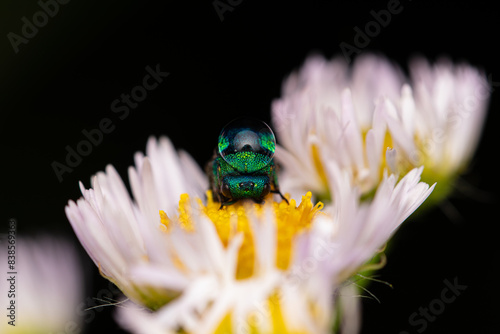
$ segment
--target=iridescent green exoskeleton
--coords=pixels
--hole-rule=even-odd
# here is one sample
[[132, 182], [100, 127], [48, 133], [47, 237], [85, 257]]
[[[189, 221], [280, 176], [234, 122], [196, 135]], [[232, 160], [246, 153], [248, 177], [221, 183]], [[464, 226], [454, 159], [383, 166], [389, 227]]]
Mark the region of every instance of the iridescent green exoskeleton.
[[266, 195], [273, 193], [278, 194], [286, 201], [279, 189], [277, 175], [277, 169], [273, 157], [275, 152], [276, 142], [275, 137], [270, 127], [264, 122], [249, 118], [239, 118], [226, 125], [222, 130], [218, 139], [218, 146], [215, 151], [214, 158], [208, 163], [206, 171], [210, 179], [210, 185], [215, 199], [221, 203], [221, 207], [232, 204], [241, 199], [251, 199], [260, 204]]

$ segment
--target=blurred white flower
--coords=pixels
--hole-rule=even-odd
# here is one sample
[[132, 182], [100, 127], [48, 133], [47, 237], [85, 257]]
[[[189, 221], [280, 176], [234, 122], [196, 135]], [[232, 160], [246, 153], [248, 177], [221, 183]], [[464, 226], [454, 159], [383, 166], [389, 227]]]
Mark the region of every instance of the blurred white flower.
[[467, 64], [454, 65], [449, 60], [440, 60], [433, 66], [423, 59], [417, 59], [410, 63], [410, 81], [405, 77], [401, 70], [382, 57], [371, 55], [359, 56], [351, 69], [341, 57], [329, 61], [317, 56], [307, 59], [302, 69], [284, 81], [281, 98], [273, 102], [272, 111], [273, 122], [281, 147], [277, 147], [276, 158], [284, 168], [280, 181], [281, 187], [295, 195], [310, 190], [321, 199], [330, 199], [329, 188], [326, 181], [325, 165], [333, 161], [342, 169], [348, 170], [355, 185], [359, 186], [363, 194], [370, 196], [380, 183], [384, 169], [401, 176], [417, 166], [425, 166], [423, 181], [430, 183], [438, 182], [438, 199], [446, 195], [453, 180], [466, 166], [475, 150], [480, 134], [487, 107], [491, 89], [483, 73]]
[[[81, 330], [81, 319], [78, 313], [78, 305], [83, 301], [83, 278], [79, 260], [75, 249], [65, 240], [47, 237], [40, 238], [17, 238], [15, 245], [15, 258], [14, 275], [4, 276], [0, 282], [0, 300], [4, 313], [10, 314], [9, 310], [5, 311], [14, 300], [15, 312], [15, 320], [4, 316], [0, 326], [0, 333], [31, 333], [35, 334], [60, 333]], [[7, 244], [3, 242], [0, 251], [0, 259], [2, 264], [7, 264], [8, 254]], [[14, 293], [9, 293], [11, 283], [15, 283]], [[7, 323], [14, 320], [15, 327]], [[12, 282], [8, 280], [11, 276], [15, 278]]]

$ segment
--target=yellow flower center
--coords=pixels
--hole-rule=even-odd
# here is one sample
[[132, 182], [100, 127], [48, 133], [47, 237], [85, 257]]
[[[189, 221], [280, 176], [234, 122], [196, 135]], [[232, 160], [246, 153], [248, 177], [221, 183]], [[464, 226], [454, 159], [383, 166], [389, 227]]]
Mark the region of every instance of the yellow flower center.
[[[223, 245], [227, 248], [233, 237], [243, 233], [243, 241], [239, 251], [235, 278], [239, 280], [248, 279], [257, 273], [259, 263], [256, 258], [257, 237], [253, 231], [251, 222], [252, 218], [260, 219], [270, 208], [274, 215], [274, 223], [276, 227], [276, 253], [275, 266], [281, 270], [287, 270], [291, 264], [294, 238], [299, 234], [304, 232], [310, 227], [315, 216], [322, 213], [323, 203], [319, 202], [314, 206], [311, 200], [312, 195], [309, 191], [302, 199], [299, 205], [287, 196], [288, 201], [275, 202], [270, 195], [264, 204], [258, 204], [248, 201], [240, 201], [232, 205], [226, 206], [220, 209], [220, 203], [214, 201], [211, 191], [207, 191], [207, 200], [205, 205], [199, 198], [194, 205], [188, 195], [182, 194], [180, 199], [177, 219], [170, 219], [164, 211], [160, 211], [161, 228], [165, 233], [169, 233], [174, 223], [188, 233], [196, 233], [196, 225], [192, 217], [203, 214], [212, 222]], [[249, 313], [245, 322], [248, 326], [249, 333], [257, 334], [262, 333], [307, 334], [303, 329], [291, 329], [287, 322], [283, 313], [278, 289], [268, 296], [264, 303], [265, 315], [261, 308]], [[236, 319], [230, 310], [221, 318], [219, 323], [213, 330], [213, 334], [232, 333], [236, 322], [242, 319]], [[180, 258], [174, 255], [173, 263], [182, 270], [187, 267]], [[262, 326], [262, 321], [268, 321], [271, 328]]]
[[[311, 226], [313, 218], [318, 214], [323, 207], [323, 203], [319, 202], [314, 206], [311, 200], [312, 195], [309, 191], [302, 199], [301, 203], [297, 206], [295, 200], [288, 199], [289, 203], [272, 201], [268, 199], [265, 205], [241, 201], [219, 209], [221, 204], [213, 200], [211, 191], [207, 191], [207, 204], [202, 203], [201, 199], [197, 199], [198, 208], [193, 208], [188, 195], [183, 193], [179, 202], [179, 213], [177, 221], [181, 228], [188, 232], [195, 232], [195, 226], [191, 214], [194, 210], [199, 210], [211, 220], [223, 245], [227, 246], [232, 238], [243, 232], [243, 242], [239, 251], [236, 275], [237, 280], [251, 277], [256, 271], [255, 247], [256, 243], [249, 216], [261, 217], [264, 212], [264, 206], [271, 206], [275, 217], [276, 230], [276, 268], [283, 270], [288, 269], [292, 257], [293, 241], [294, 237], [306, 230]], [[164, 211], [160, 211], [161, 225], [163, 231], [168, 232], [173, 222]], [[174, 259], [177, 266], [182, 269], [185, 265], [178, 259]]]
[[[309, 334], [303, 330], [290, 330], [287, 325], [280, 305], [281, 301], [277, 294], [272, 294], [263, 306], [269, 313], [272, 328], [270, 332], [266, 331], [265, 333], [294, 334]], [[263, 332], [260, 327], [263, 321], [262, 317], [264, 317], [261, 310], [257, 309], [247, 317], [247, 322], [249, 329], [248, 333], [258, 334]], [[233, 333], [233, 317], [231, 313], [228, 313], [222, 320], [214, 332], [214, 334], [224, 334]]]

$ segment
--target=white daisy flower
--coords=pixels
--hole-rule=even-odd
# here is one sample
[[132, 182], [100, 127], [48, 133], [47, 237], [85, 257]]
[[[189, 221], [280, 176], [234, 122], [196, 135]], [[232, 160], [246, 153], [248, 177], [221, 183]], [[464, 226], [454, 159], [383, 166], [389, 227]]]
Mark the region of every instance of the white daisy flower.
[[379, 184], [385, 169], [402, 176], [415, 167], [425, 165], [423, 180], [429, 183], [440, 181], [438, 198], [444, 197], [447, 193], [452, 180], [465, 168], [477, 145], [486, 111], [491, 90], [484, 73], [466, 64], [455, 65], [444, 59], [431, 66], [425, 59], [417, 59], [410, 64], [410, 79], [406, 78], [398, 68], [383, 58], [372, 55], [359, 56], [351, 69], [341, 57], [328, 61], [318, 56], [307, 59], [302, 69], [284, 81], [281, 98], [273, 102], [272, 108], [274, 125], [282, 147], [277, 148], [276, 158], [285, 169], [280, 181], [283, 188], [295, 194], [310, 190], [321, 199], [330, 198], [324, 165], [333, 160], [343, 169], [349, 170], [354, 183], [360, 187], [363, 194], [370, 196]]
[[[360, 203], [360, 192], [350, 184], [350, 176], [334, 166], [328, 166], [328, 178], [337, 181], [333, 191], [339, 202], [321, 212], [321, 203], [313, 207], [310, 193], [303, 197], [301, 203], [297, 208], [294, 199], [289, 204], [272, 202], [263, 205], [238, 203], [219, 211], [219, 203], [214, 203], [209, 195], [206, 206], [200, 199], [196, 205], [185, 195], [179, 204], [180, 215], [171, 219], [162, 213], [163, 230], [172, 246], [170, 256], [175, 258], [171, 267], [148, 264], [134, 267], [130, 274], [143, 284], [165, 289], [182, 289], [180, 296], [154, 313], [130, 306], [120, 309], [117, 317], [119, 322], [134, 333], [250, 333], [329, 333], [332, 327], [337, 291], [345, 281], [360, 270], [363, 266], [391, 236], [399, 225], [423, 202], [434, 188], [418, 181], [423, 168], [411, 170], [398, 184], [394, 175], [384, 177], [371, 203]], [[184, 276], [185, 287], [173, 284], [172, 277]], [[352, 333], [359, 324], [355, 321], [344, 331]], [[346, 315], [356, 318], [356, 312], [350, 311]]]
[[189, 193], [200, 196], [208, 187], [208, 182], [194, 160], [184, 152], [177, 153], [168, 139], [162, 138], [158, 141], [151, 137], [146, 147], [147, 157], [140, 153], [135, 154], [135, 168], [129, 167], [129, 179], [135, 202], [131, 199], [121, 178], [112, 166], [107, 166], [106, 173], [101, 172], [92, 177], [92, 189], [85, 189], [81, 182], [80, 187], [83, 197], [75, 202], [70, 200], [65, 210], [69, 221], [83, 246], [103, 275], [117, 285], [130, 298], [154, 309], [172, 298], [171, 291], [150, 290], [146, 287], [137, 286], [129, 277], [129, 268], [134, 264], [149, 262], [171, 265], [171, 259], [164, 257], [170, 246], [164, 243], [164, 238], [157, 233], [160, 220], [158, 213], [161, 209], [172, 215], [176, 210], [179, 197], [183, 193]]
[[[14, 274], [7, 273], [0, 281], [1, 294], [0, 299], [4, 314], [0, 327], [0, 332], [5, 334], [16, 333], [63, 333], [81, 330], [82, 323], [79, 315], [78, 306], [83, 300], [83, 276], [76, 251], [68, 242], [59, 239], [44, 237], [35, 239], [29, 238], [17, 238], [14, 247], [15, 255]], [[3, 243], [0, 252], [0, 259], [2, 264], [7, 264], [8, 254], [7, 243]]]
[[[187, 155], [175, 153], [167, 139], [161, 139], [159, 143], [152, 139], [148, 142], [147, 157], [136, 155], [136, 169], [131, 168], [129, 174], [134, 200], [130, 198], [121, 180], [112, 167], [93, 178], [93, 189], [81, 189], [84, 197], [75, 203], [70, 201], [66, 213], [78, 237], [105, 277], [115, 282], [130, 299], [156, 312], [127, 307], [117, 317], [123, 326], [136, 333], [325, 333], [331, 329], [336, 289], [377, 252], [403, 220], [417, 208], [433, 189], [418, 180], [423, 169], [412, 170], [396, 184], [396, 176], [384, 176], [372, 203], [360, 204], [361, 191], [351, 183], [351, 176], [333, 163], [325, 166], [325, 174], [336, 200], [334, 205], [322, 211], [323, 203], [312, 204], [310, 192], [306, 194], [298, 206], [295, 200], [274, 202], [270, 196], [263, 205], [241, 201], [220, 209], [220, 203], [214, 201], [211, 192], [207, 192], [206, 201], [200, 199], [199, 192], [208, 188], [206, 180], [199, 169]], [[178, 207], [174, 203], [174, 197], [181, 195]]]

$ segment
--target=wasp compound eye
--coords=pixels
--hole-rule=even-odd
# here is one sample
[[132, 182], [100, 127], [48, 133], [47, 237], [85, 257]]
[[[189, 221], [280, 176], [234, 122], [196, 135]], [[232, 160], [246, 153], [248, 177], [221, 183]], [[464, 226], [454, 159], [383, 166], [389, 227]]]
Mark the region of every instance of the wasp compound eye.
[[232, 167], [240, 172], [250, 173], [261, 169], [269, 164], [272, 160], [275, 152], [276, 142], [274, 134], [269, 126], [262, 121], [250, 118], [239, 118], [227, 124], [222, 130], [219, 136], [218, 145], [218, 150], [221, 157]]
[[222, 190], [221, 188], [222, 195], [228, 198], [231, 198], [232, 196], [230, 188], [228, 184], [224, 182], [222, 185]]
[[263, 186], [263, 188], [261, 196], [265, 196], [269, 194], [271, 189], [270, 185], [271, 184], [267, 183]]

